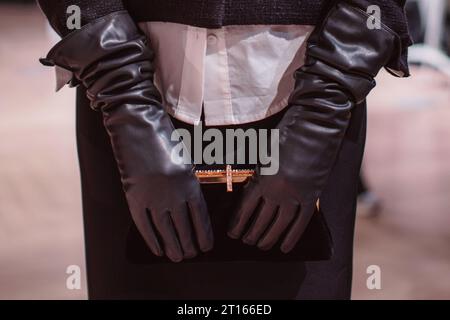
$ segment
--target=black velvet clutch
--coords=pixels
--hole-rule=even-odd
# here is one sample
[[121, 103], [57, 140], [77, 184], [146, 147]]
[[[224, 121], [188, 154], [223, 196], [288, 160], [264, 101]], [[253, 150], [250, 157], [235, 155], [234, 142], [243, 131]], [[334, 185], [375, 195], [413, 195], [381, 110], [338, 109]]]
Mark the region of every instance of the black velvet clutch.
[[[209, 252], [200, 255], [193, 259], [185, 260], [180, 263], [212, 262], [239, 261], [268, 261], [272, 262], [295, 261], [309, 261], [326, 260], [330, 258], [332, 254], [332, 241], [329, 230], [325, 222], [322, 212], [317, 210], [296, 247], [290, 252], [285, 254], [280, 251], [278, 244], [268, 251], [263, 251], [254, 246], [245, 245], [241, 240], [236, 240], [232, 239], [227, 236], [227, 230], [230, 219], [241, 194], [242, 184], [234, 185], [234, 192], [227, 192], [223, 184], [212, 184], [210, 185], [202, 185], [203, 190], [211, 217], [214, 232], [215, 240], [214, 248]], [[171, 263], [166, 257], [156, 257], [148, 248], [134, 225], [130, 229], [127, 241], [126, 256], [130, 263], [140, 264]]]

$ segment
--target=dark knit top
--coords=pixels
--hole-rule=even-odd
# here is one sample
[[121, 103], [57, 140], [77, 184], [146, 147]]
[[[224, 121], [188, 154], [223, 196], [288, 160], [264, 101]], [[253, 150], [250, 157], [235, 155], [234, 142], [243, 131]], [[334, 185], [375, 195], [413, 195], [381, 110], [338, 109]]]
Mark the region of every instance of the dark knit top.
[[[389, 67], [396, 70], [400, 70], [407, 74], [407, 48], [411, 43], [404, 11], [405, 0], [112, 0], [108, 1], [100, 0], [37, 0], [52, 25], [59, 34], [64, 35], [70, 32], [66, 27], [66, 8], [70, 5], [78, 5], [81, 9], [82, 25], [115, 11], [127, 9], [136, 22], [145, 21], [158, 21], [173, 22], [208, 28], [217, 28], [228, 25], [275, 24], [319, 25], [325, 16], [330, 7], [337, 2], [347, 2], [366, 11], [369, 5], [378, 5], [381, 10], [381, 21], [395, 31], [401, 37], [403, 50], [401, 59], [390, 63]], [[358, 28], [362, 26], [354, 26]]]

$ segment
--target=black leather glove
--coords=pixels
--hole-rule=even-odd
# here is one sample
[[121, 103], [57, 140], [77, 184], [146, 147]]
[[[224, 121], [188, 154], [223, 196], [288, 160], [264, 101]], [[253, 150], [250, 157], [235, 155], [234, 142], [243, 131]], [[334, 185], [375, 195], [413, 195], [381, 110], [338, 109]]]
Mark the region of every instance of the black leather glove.
[[366, 26], [368, 15], [361, 10], [345, 3], [341, 3], [333, 7], [322, 25], [317, 27], [308, 41], [305, 65], [295, 72], [296, 83], [294, 90], [290, 97], [289, 108], [278, 125], [280, 137], [279, 146], [279, 172], [275, 175], [255, 175], [245, 187], [244, 197], [232, 221], [228, 235], [233, 238], [242, 238], [245, 243], [255, 245], [264, 250], [270, 249], [281, 239], [281, 250], [286, 253], [292, 250], [301, 237], [315, 210], [316, 203], [332, 169], [351, 116], [351, 111], [354, 106], [364, 100], [375, 84], [374, 78], [380, 69], [395, 55], [400, 54], [400, 44], [398, 36], [384, 25], [381, 29], [370, 30]]
[[153, 53], [147, 45], [144, 37], [138, 33], [137, 27], [129, 15], [123, 10], [95, 20], [67, 36], [53, 48], [42, 62], [48, 65], [57, 65], [73, 72], [75, 76], [87, 89], [87, 95], [91, 102], [92, 108], [102, 112], [106, 129], [110, 137], [132, 218], [147, 244], [154, 254], [160, 256], [164, 254], [173, 261], [194, 257], [200, 251], [209, 251], [213, 245], [213, 236], [209, 217], [199, 183], [193, 172], [193, 166], [177, 163], [171, 157], [172, 148], [178, 143], [171, 141], [171, 135], [174, 129], [169, 117], [163, 109], [160, 95], [153, 83], [154, 70], [152, 65]]

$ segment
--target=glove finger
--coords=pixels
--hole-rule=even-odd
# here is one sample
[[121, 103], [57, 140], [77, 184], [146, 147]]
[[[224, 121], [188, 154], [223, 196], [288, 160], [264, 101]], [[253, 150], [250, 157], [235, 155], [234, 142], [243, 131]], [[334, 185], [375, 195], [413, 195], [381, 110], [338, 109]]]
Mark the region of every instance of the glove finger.
[[269, 203], [263, 199], [263, 202], [259, 209], [255, 214], [256, 217], [254, 218], [252, 223], [247, 232], [243, 238], [243, 242], [250, 245], [255, 245], [258, 241], [258, 240], [273, 220], [276, 215], [278, 207], [274, 203]]
[[198, 253], [196, 248], [194, 235], [191, 224], [188, 211], [187, 205], [181, 207], [178, 209], [171, 212], [171, 217], [176, 231], [178, 235], [178, 238], [182, 248], [184, 258], [191, 258], [195, 257]]
[[210, 218], [206, 204], [206, 203], [202, 196], [200, 199], [192, 200], [188, 202], [188, 205], [191, 217], [192, 222], [195, 232], [198, 244], [201, 251], [204, 252], [210, 251], [213, 247], [214, 241], [213, 231]]
[[230, 226], [228, 230], [228, 236], [234, 239], [240, 238], [245, 229], [250, 219], [259, 206], [261, 201], [259, 195], [251, 191], [244, 194], [236, 212], [233, 217]]
[[151, 222], [148, 210], [146, 210], [146, 214], [140, 214], [132, 215], [133, 220], [139, 232], [143, 238], [145, 242], [154, 255], [163, 257], [164, 253], [159, 242], [156, 234]]
[[281, 245], [281, 252], [287, 253], [292, 250], [300, 239], [308, 224], [315, 210], [315, 203], [310, 202], [301, 205], [300, 213], [295, 220], [283, 241]]
[[299, 205], [287, 205], [280, 207], [274, 220], [272, 224], [268, 227], [266, 232], [261, 238], [258, 243], [258, 247], [262, 250], [270, 250], [278, 241], [282, 235], [293, 221], [297, 214], [299, 209]]
[[180, 262], [183, 258], [183, 254], [180, 243], [179, 243], [172, 220], [169, 212], [155, 213], [152, 209], [151, 214], [152, 221], [163, 242], [164, 250], [167, 257], [174, 262]]

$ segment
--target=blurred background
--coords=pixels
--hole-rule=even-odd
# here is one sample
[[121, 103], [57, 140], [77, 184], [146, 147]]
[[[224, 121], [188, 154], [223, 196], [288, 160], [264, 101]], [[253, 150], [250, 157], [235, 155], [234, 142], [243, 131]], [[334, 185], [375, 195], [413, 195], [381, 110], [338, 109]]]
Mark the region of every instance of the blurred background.
[[[423, 1], [408, 1], [410, 28], [416, 44], [410, 51], [412, 77], [405, 79], [397, 79], [382, 71], [377, 79], [378, 85], [369, 98], [369, 121], [367, 145], [362, 174], [355, 241], [353, 299], [450, 299], [450, 61], [449, 57], [450, 45], [449, 19], [450, 0], [428, 0]], [[74, 90], [65, 88], [56, 95], [53, 69], [41, 67], [38, 61], [57, 40], [50, 30], [36, 5], [30, 1], [0, 1], [0, 299], [86, 299], [80, 189], [75, 136]], [[70, 290], [66, 288], [67, 268], [72, 265], [80, 266], [82, 273], [81, 290]], [[373, 264], [381, 268], [381, 290], [370, 290], [367, 286], [367, 268]]]

